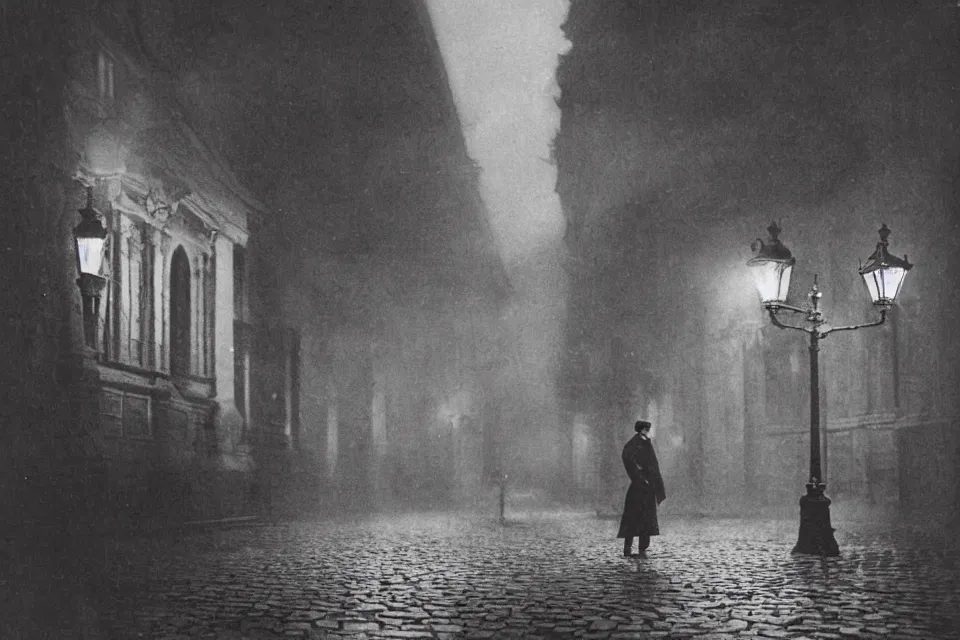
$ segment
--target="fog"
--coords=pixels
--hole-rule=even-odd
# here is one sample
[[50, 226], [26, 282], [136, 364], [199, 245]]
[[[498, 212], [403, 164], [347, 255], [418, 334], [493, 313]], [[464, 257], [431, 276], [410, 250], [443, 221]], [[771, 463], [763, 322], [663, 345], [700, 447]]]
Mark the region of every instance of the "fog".
[[[663, 533], [648, 561], [670, 567], [701, 563], [703, 547], [781, 556], [810, 467], [814, 409], [820, 410], [822, 467], [838, 532], [863, 515], [887, 529], [899, 516], [929, 533], [948, 517], [951, 541], [960, 502], [960, 343], [957, 339], [960, 171], [957, 127], [960, 11], [954, 2], [873, 3], [671, 0], [278, 0], [264, 3], [223, 0], [41, 0], [5, 6], [4, 62], [20, 93], [0, 103], [6, 119], [4, 297], [3, 510], [7, 527], [0, 636], [97, 636], [101, 604], [105, 624], [191, 635], [209, 622], [236, 636], [254, 616], [278, 632], [387, 630], [428, 616], [384, 620], [377, 599], [420, 609], [418, 589], [449, 573], [437, 611], [508, 589], [537, 564], [583, 577], [599, 561], [607, 572], [568, 593], [607, 597], [626, 566], [613, 535], [628, 483], [619, 455], [636, 419], [649, 418], [667, 494]], [[824, 339], [816, 370], [803, 335], [775, 327], [759, 304], [745, 262], [772, 219], [797, 261], [787, 303], [801, 307], [816, 276], [828, 325], [843, 326], [877, 318], [856, 268], [876, 247], [881, 223], [892, 229], [889, 251], [915, 263], [885, 324]], [[937, 561], [896, 526], [875, 537], [849, 537], [854, 570], [871, 546], [881, 554], [882, 580], [899, 578], [886, 560], [898, 545]], [[107, 247], [99, 268], [78, 275], [77, 216]], [[503, 626], [476, 609], [467, 626]], [[431, 556], [440, 522], [445, 550], [440, 565]], [[285, 542], [297, 529], [309, 532], [306, 547]], [[910, 596], [914, 605], [940, 587], [928, 584]], [[765, 538], [755, 550], [743, 529]], [[350, 608], [369, 603], [361, 623]], [[819, 375], [820, 403], [810, 402]]]
[[[169, 54], [182, 65], [180, 94], [193, 118], [218, 135], [221, 152], [270, 206], [265, 219], [253, 221], [250, 245], [252, 318], [271, 326], [295, 328], [300, 333], [299, 464], [310, 471], [295, 501], [304, 509], [331, 498], [339, 506], [384, 506], [409, 499], [426, 504], [450, 502], [451, 484], [473, 483], [477, 496], [458, 496], [458, 502], [480, 500], [508, 476], [516, 488], [547, 490], [560, 475], [557, 438], [562, 428], [555, 385], [565, 304], [562, 240], [565, 225], [556, 193], [552, 141], [559, 123], [555, 68], [567, 44], [559, 28], [567, 11], [565, 2], [401, 5], [375, 9], [356, 2], [324, 8], [291, 1], [266, 8], [213, 6], [209, 17], [191, 15], [189, 60], [180, 51]], [[269, 454], [258, 464], [274, 473]], [[471, 452], [450, 461], [455, 447]]]
[[[934, 19], [941, 7], [926, 7], [903, 22], [865, 10], [793, 11], [762, 2], [721, 9], [705, 3], [653, 3], [648, 14], [629, 3], [511, 2], [314, 5], [295, 0], [265, 7], [213, 2], [208, 13], [173, 5], [143, 26], [157, 56], [172, 70], [184, 109], [270, 209], [251, 223], [251, 321], [298, 332], [300, 369], [297, 464], [305, 481], [294, 502], [305, 508], [332, 495], [337, 503], [367, 506], [412, 500], [430, 505], [484, 498], [508, 475], [517, 488], [569, 493], [571, 430], [583, 434], [578, 490], [595, 491], [597, 478], [620, 473], [614, 453], [633, 419], [652, 411], [662, 418], [656, 435], [681, 497], [701, 509], [703, 485], [761, 481], [746, 472], [751, 425], [778, 417], [802, 431], [804, 404], [793, 397], [754, 407], [750, 364], [793, 343], [780, 334], [768, 335], [745, 268], [749, 244], [775, 218], [799, 257], [794, 295], [802, 297], [814, 273], [825, 275], [825, 301], [842, 322], [868, 318], [853, 265], [870, 253], [880, 222], [891, 224], [898, 254], [950, 253], [944, 206], [955, 155], [951, 93], [936, 89], [950, 65], [952, 23]], [[869, 414], [851, 366], [839, 370], [834, 415]], [[558, 382], [602, 387], [607, 408], [577, 406]], [[916, 306], [933, 285], [919, 263], [904, 299]], [[863, 345], [855, 341], [824, 356], [836, 368]], [[622, 369], [596, 374], [611, 362], [612, 344], [622, 345]], [[912, 344], [918, 354], [931, 339], [914, 322]], [[573, 353], [591, 363], [593, 374], [579, 372]], [[797, 398], [807, 382], [790, 366]], [[726, 435], [706, 428], [717, 421], [732, 425]], [[914, 389], [928, 384], [913, 364]], [[741, 376], [728, 376], [732, 356]]]
[[547, 0], [520, 3], [504, 1], [477, 3], [457, 3], [432, 0], [428, 4], [470, 154], [480, 167], [480, 190], [515, 294], [506, 309], [503, 329], [511, 346], [510, 366], [504, 373], [510, 385], [520, 389], [506, 415], [515, 415], [514, 424], [521, 447], [517, 454], [538, 466], [562, 464], [556, 451], [562, 425], [555, 382], [562, 343], [561, 324], [565, 313], [566, 279], [562, 264], [565, 222], [555, 187], [557, 177], [552, 144], [560, 122], [556, 70], [560, 55], [570, 48], [560, 28], [568, 8], [565, 0]]
[[[946, 116], [956, 111], [956, 13], [944, 4], [922, 3], [897, 16], [879, 7], [772, 3], [611, 3], [601, 6], [582, 1], [571, 8], [572, 55], [560, 66], [565, 118], [557, 144], [561, 173], [559, 189], [571, 213], [570, 230], [585, 267], [571, 293], [571, 312], [582, 335], [574, 345], [595, 361], [610, 353], [610, 335], [631, 347], [622, 369], [636, 374], [624, 390], [627, 416], [643, 411], [650, 401], [672, 408], [657, 437], [678, 497], [704, 512], [756, 508], [758, 500], [789, 505], [804, 480], [809, 414], [807, 356], [800, 335], [767, 326], [746, 269], [749, 242], [776, 219], [797, 260], [789, 301], [801, 307], [817, 273], [830, 323], [857, 323], [876, 318], [855, 268], [873, 249], [881, 222], [895, 229], [890, 250], [898, 255], [956, 255], [952, 201], [956, 193], [956, 131]], [[838, 430], [825, 437], [840, 503], [882, 501], [880, 486], [895, 492], [894, 467], [907, 463], [892, 441], [876, 446], [860, 433], [886, 411], [904, 426], [917, 411], [937, 413], [956, 402], [952, 391], [935, 399], [919, 388], [939, 389], [944, 381], [911, 359], [934, 343], [943, 348], [942, 376], [956, 379], [956, 341], [945, 339], [937, 328], [952, 313], [928, 295], [938, 267], [918, 261], [903, 290], [895, 328], [841, 334], [824, 344], [822, 390], [825, 425]], [[916, 388], [898, 399], [887, 375], [898, 366], [911, 366]], [[917, 462], [931, 486], [945, 481], [936, 464]], [[609, 417], [583, 416], [594, 430]], [[606, 396], [615, 405], [617, 390]]]

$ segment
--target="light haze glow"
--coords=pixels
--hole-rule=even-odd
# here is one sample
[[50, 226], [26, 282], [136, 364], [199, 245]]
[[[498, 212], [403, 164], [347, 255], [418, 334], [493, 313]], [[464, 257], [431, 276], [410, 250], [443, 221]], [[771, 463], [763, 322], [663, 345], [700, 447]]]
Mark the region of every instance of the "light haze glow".
[[551, 149], [560, 121], [556, 75], [559, 58], [570, 46], [561, 29], [569, 7], [567, 0], [487, 0], [480, 2], [449, 0], [426, 0], [464, 132], [469, 154], [481, 169], [480, 188], [515, 295], [504, 315], [504, 327], [511, 350], [510, 365], [502, 374], [514, 391], [506, 409], [512, 423], [503, 425], [519, 464], [549, 469], [556, 460], [556, 430], [560, 424], [555, 379], [565, 307], [566, 281], [562, 267], [564, 218], [555, 188], [557, 176]]

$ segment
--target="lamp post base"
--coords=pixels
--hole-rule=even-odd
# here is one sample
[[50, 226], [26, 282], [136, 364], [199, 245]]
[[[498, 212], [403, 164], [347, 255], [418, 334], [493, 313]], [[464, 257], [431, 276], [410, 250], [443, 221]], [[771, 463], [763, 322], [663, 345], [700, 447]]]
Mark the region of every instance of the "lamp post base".
[[817, 484], [807, 483], [807, 494], [800, 498], [800, 523], [798, 539], [792, 553], [826, 556], [839, 556], [839, 548], [834, 536], [834, 530], [831, 525], [829, 508], [831, 503], [830, 499], [824, 495], [825, 484]]

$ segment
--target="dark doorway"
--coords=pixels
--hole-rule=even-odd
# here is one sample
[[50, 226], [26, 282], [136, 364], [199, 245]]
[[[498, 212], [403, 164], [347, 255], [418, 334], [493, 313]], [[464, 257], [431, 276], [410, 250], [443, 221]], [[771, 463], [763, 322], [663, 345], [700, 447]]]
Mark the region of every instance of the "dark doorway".
[[182, 246], [176, 249], [172, 257], [170, 295], [170, 370], [172, 375], [186, 375], [190, 373], [191, 310], [190, 267], [186, 253]]

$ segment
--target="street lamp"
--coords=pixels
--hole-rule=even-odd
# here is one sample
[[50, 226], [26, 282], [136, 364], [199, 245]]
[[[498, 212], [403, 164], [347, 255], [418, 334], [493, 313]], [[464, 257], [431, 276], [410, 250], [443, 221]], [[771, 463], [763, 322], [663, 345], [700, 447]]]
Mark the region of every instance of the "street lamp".
[[780, 241], [778, 237], [781, 230], [774, 221], [768, 228], [770, 238], [768, 244], [757, 238], [751, 246], [756, 256], [747, 262], [754, 276], [757, 287], [761, 297], [761, 302], [766, 306], [774, 305], [779, 306], [785, 302], [788, 292], [791, 275], [795, 260], [789, 250]]
[[100, 274], [104, 253], [104, 245], [107, 231], [100, 220], [100, 214], [93, 207], [93, 187], [87, 187], [85, 207], [79, 210], [81, 221], [74, 229], [77, 259], [80, 275], [77, 282], [80, 289], [83, 303], [83, 316], [85, 344], [96, 351], [98, 346], [97, 331], [101, 296], [106, 280]]
[[899, 292], [907, 271], [913, 266], [907, 260], [906, 254], [902, 259], [890, 255], [887, 250], [888, 243], [887, 239], [891, 232], [884, 223], [879, 230], [880, 240], [873, 254], [868, 258], [867, 263], [861, 266], [859, 273], [865, 281], [873, 303], [884, 308], [893, 304]]
[[[886, 320], [887, 311], [894, 302], [907, 272], [912, 266], [907, 260], [891, 256], [887, 251], [889, 230], [885, 224], [879, 229], [880, 240], [875, 251], [858, 271], [864, 279], [873, 303], [879, 310], [879, 320], [858, 325], [832, 327], [826, 323], [819, 308], [820, 293], [816, 274], [810, 291], [807, 295], [810, 304], [805, 308], [796, 307], [785, 303], [794, 257], [778, 240], [779, 228], [774, 222], [768, 229], [771, 237], [767, 244], [758, 239], [751, 246], [756, 255], [747, 263], [755, 273], [762, 303], [774, 325], [780, 328], [804, 331], [810, 335], [810, 458], [809, 481], [806, 485], [806, 494], [800, 498], [800, 523], [798, 540], [792, 552], [825, 556], [839, 556], [839, 550], [830, 521], [830, 500], [825, 494], [826, 487], [821, 468], [819, 381], [819, 341], [833, 332], [882, 325]], [[805, 316], [806, 326], [798, 326], [782, 322], [778, 314], [785, 311]]]

